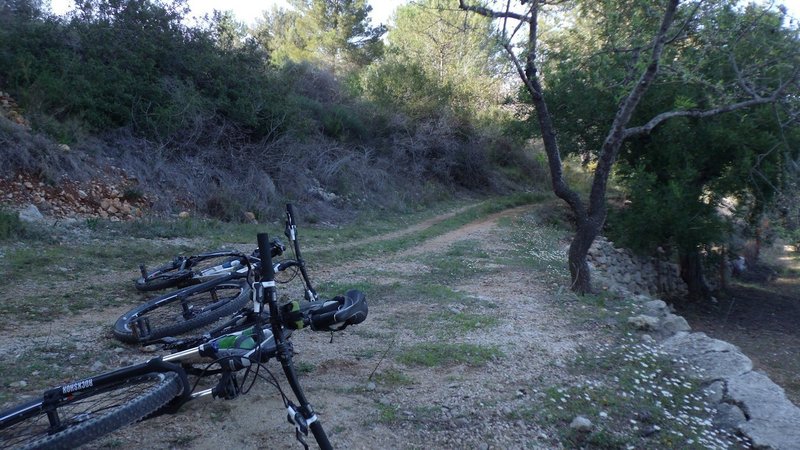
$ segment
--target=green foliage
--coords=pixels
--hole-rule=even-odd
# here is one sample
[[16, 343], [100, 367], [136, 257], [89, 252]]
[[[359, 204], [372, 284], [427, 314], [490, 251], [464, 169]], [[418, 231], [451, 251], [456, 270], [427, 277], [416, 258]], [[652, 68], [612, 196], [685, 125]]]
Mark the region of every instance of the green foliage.
[[263, 46], [271, 50], [273, 62], [279, 63], [308, 61], [320, 64], [332, 70], [336, 74], [347, 73], [365, 65], [379, 57], [382, 51], [381, 37], [385, 32], [385, 27], [381, 25], [374, 27], [370, 25], [368, 16], [372, 8], [365, 0], [291, 0], [291, 9], [274, 8], [264, 15], [263, 21], [257, 25], [255, 32]]
[[[699, 245], [720, 242], [727, 230], [716, 209], [724, 198], [736, 198], [742, 210], [754, 217], [770, 203], [781, 186], [786, 155], [792, 154], [798, 134], [781, 128], [791, 117], [780, 103], [775, 107], [750, 108], [702, 119], [670, 119], [647, 135], [627, 141], [619, 154], [616, 175], [626, 193], [628, 203], [619, 214], [611, 214], [609, 221], [616, 239], [649, 253], [658, 245], [677, 247], [682, 252], [693, 252]], [[752, 5], [742, 8], [727, 0], [704, 3], [698, 10], [687, 8], [678, 10], [677, 27], [693, 12], [695, 19], [687, 24], [684, 37], [666, 48], [661, 74], [636, 110], [630, 125], [641, 125], [665, 111], [705, 110], [752, 97], [751, 88], [766, 96], [795, 72], [800, 56], [797, 32], [781, 26], [782, 14]], [[547, 47], [554, 50], [546, 65], [553, 75], [548, 78], [554, 117], [564, 152], [580, 154], [585, 162], [590, 162], [602, 146], [621, 99], [632, 87], [647, 62], [648, 37], [659, 22], [660, 6], [634, 0], [607, 0], [580, 3], [575, 12], [576, 27], [553, 31], [555, 38]], [[786, 95], [784, 103], [791, 102], [791, 95]]]
[[452, 2], [437, 0], [427, 0], [399, 7], [396, 13], [395, 23], [388, 33], [388, 44], [385, 57], [369, 67], [362, 77], [362, 90], [368, 98], [384, 106], [398, 109], [415, 118], [436, 116], [444, 111], [465, 116], [488, 112], [499, 103], [500, 79], [498, 75], [497, 56], [501, 49], [495, 41], [490, 21], [475, 15], [457, 11]]
[[362, 88], [369, 99], [386, 108], [396, 107], [412, 118], [417, 119], [437, 116], [450, 103], [450, 99], [453, 95], [453, 89], [451, 85], [437, 83], [435, 79], [431, 78], [421, 64], [412, 62], [393, 61], [389, 59], [369, 67], [365, 73], [362, 82]]
[[463, 343], [422, 343], [407, 348], [396, 358], [403, 364], [428, 367], [462, 364], [470, 366], [483, 366], [495, 359], [503, 356], [502, 351], [493, 346], [485, 346]]
[[[264, 130], [271, 130], [276, 117], [286, 115], [280, 108], [285, 87], [273, 72], [265, 71], [266, 55], [252, 40], [241, 41], [243, 30], [228, 15], [218, 14], [203, 25], [188, 27], [182, 23], [185, 12], [181, 3], [169, 4], [145, 0], [86, 0], [68, 17], [25, 17], [7, 9], [2, 10], [0, 33], [0, 78], [31, 114], [35, 127], [60, 132], [47, 118], [51, 117], [63, 123], [76, 120], [93, 132], [131, 126], [137, 133], [169, 142], [189, 130], [195, 130], [214, 117], [236, 122], [255, 138], [263, 136]], [[59, 140], [66, 141], [76, 138], [61, 130]]]
[[15, 238], [22, 234], [24, 230], [24, 226], [19, 218], [18, 214], [1, 209], [0, 210], [0, 241]]

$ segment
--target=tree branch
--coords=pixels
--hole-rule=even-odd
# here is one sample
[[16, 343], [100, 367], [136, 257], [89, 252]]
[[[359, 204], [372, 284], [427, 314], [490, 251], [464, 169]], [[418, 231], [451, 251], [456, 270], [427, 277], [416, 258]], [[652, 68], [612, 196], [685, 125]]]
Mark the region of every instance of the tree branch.
[[538, 77], [537, 69], [535, 64], [538, 38], [538, 9], [540, 5], [540, 0], [531, 1], [529, 12], [524, 15], [507, 12], [503, 13], [490, 10], [484, 7], [467, 5], [464, 0], [459, 0], [460, 9], [473, 12], [490, 18], [511, 18], [521, 21], [515, 29], [514, 35], [524, 22], [529, 25], [528, 45], [524, 64], [513, 50], [510, 40], [504, 40], [503, 45], [519, 76], [532, 98], [540, 128], [543, 142], [548, 159], [552, 187], [555, 194], [567, 203], [575, 214], [579, 225], [585, 221], [586, 209], [579, 195], [569, 187], [563, 177], [562, 162], [554, 125], [543, 94], [543, 89]]
[[459, 0], [459, 8], [466, 11], [470, 11], [489, 18], [498, 19], [514, 19], [525, 22], [531, 23], [531, 17], [527, 14], [524, 15], [508, 11], [502, 12], [493, 10], [480, 6], [466, 4], [465, 0]]
[[670, 119], [680, 117], [686, 117], [701, 118], [714, 116], [720, 114], [751, 107], [776, 102], [790, 84], [791, 85], [798, 76], [799, 70], [794, 76], [785, 82], [768, 97], [763, 97], [756, 95], [751, 99], [704, 110], [690, 110], [672, 111], [661, 113], [654, 117], [644, 125], [625, 129], [623, 133], [623, 140], [637, 135], [650, 134], [657, 126]]
[[611, 127], [602, 147], [591, 190], [589, 215], [604, 218], [606, 210], [605, 197], [608, 178], [620, 148], [625, 137], [625, 128], [642, 98], [652, 84], [657, 74], [661, 58], [667, 38], [667, 34], [674, 20], [679, 0], [669, 0], [658, 31], [653, 40], [650, 62], [628, 95], [620, 105]]

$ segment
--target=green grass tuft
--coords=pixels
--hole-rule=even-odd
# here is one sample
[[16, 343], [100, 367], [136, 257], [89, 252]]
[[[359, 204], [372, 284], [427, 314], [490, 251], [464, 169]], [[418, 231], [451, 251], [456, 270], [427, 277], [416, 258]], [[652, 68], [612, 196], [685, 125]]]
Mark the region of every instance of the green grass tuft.
[[470, 366], [482, 366], [497, 358], [504, 356], [502, 352], [496, 346], [485, 346], [463, 343], [422, 343], [407, 348], [396, 357], [398, 361], [407, 365], [416, 366], [433, 367], [462, 364]]

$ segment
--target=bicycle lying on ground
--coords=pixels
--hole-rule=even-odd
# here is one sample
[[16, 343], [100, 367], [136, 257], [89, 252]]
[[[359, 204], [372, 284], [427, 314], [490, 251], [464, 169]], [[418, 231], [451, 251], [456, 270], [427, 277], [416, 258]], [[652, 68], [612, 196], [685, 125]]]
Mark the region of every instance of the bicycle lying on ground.
[[[191, 281], [200, 283], [149, 300], [135, 307], [121, 316], [115, 323], [113, 330], [114, 336], [122, 342], [146, 344], [167, 337], [173, 337], [207, 327], [244, 308], [250, 297], [250, 284], [246, 279], [251, 270], [258, 271], [262, 263], [258, 256], [260, 251], [256, 250], [250, 255], [233, 252], [223, 252], [230, 261], [237, 261], [225, 269], [216, 270], [214, 276], [209, 276], [201, 282], [201, 276], [196, 273], [190, 278], [184, 279], [183, 283]], [[307, 301], [318, 300], [318, 295], [312, 285], [302, 258], [297, 231], [294, 208], [291, 204], [286, 204], [285, 234], [291, 241], [294, 258], [280, 261], [274, 267], [275, 272], [282, 273], [295, 268], [295, 273], [282, 282], [287, 283], [299, 274], [304, 284], [304, 296]], [[285, 248], [276, 238], [269, 245], [271, 257], [283, 255]]]
[[[245, 262], [241, 256], [241, 252], [236, 252], [225, 250], [205, 252], [190, 256], [177, 256], [171, 261], [152, 270], [148, 270], [143, 263], [138, 266], [142, 276], [134, 282], [136, 289], [143, 292], [162, 290], [175, 287], [182, 288], [204, 282], [213, 279], [226, 276], [241, 269]], [[286, 204], [286, 223], [285, 234], [292, 242], [296, 260], [301, 260], [298, 242], [296, 236], [296, 221], [293, 205]], [[274, 258], [283, 254], [285, 248], [279, 240], [275, 239], [271, 244], [271, 256]], [[249, 257], [254, 260], [258, 260], [258, 251], [254, 250]], [[307, 274], [303, 273], [304, 280], [308, 281]], [[311, 289], [308, 282], [306, 288]]]
[[[76, 447], [129, 424], [161, 414], [177, 412], [179, 407], [189, 401], [210, 395], [215, 398], [232, 399], [246, 392], [258, 378], [268, 381], [278, 389], [298, 440], [307, 449], [306, 437], [310, 431], [319, 446], [324, 449], [332, 448], [319, 419], [300, 386], [293, 363], [292, 331], [306, 327], [319, 331], [337, 331], [364, 321], [369, 313], [363, 293], [353, 290], [333, 299], [300, 303], [296, 301], [278, 305], [274, 268], [270, 255], [261, 260], [258, 280], [253, 285], [254, 298], [253, 313], [247, 321], [230, 325], [225, 335], [201, 337], [200, 343], [164, 357], [157, 357], [143, 363], [71, 382], [49, 389], [35, 399], [0, 413], [0, 447], [35, 449]], [[289, 399], [264, 363], [274, 357], [279, 363], [298, 404]], [[218, 383], [212, 388], [196, 392], [197, 382], [190, 383], [189, 378], [215, 377]], [[266, 234], [258, 234], [258, 247], [261, 255], [268, 255], [269, 240]]]

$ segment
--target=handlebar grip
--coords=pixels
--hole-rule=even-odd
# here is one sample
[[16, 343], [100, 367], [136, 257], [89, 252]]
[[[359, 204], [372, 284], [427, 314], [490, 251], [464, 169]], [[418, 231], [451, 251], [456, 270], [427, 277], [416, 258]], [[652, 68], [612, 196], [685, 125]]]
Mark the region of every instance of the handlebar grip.
[[293, 204], [289, 203], [286, 204], [287, 218], [290, 226], [295, 226], [296, 224], [295, 217], [295, 213], [294, 209]]
[[260, 273], [262, 281], [274, 281], [274, 268], [272, 263], [271, 246], [268, 235], [267, 233], [258, 233], [257, 238], [259, 253], [261, 257], [261, 262]]

